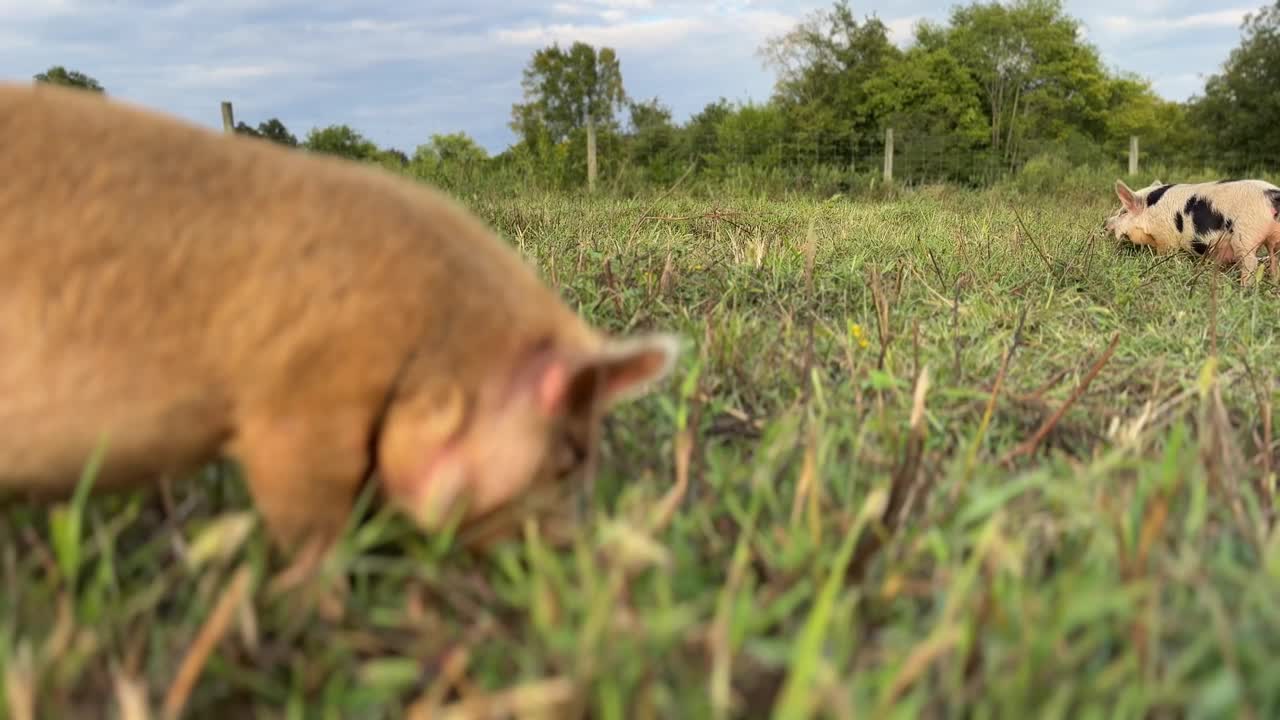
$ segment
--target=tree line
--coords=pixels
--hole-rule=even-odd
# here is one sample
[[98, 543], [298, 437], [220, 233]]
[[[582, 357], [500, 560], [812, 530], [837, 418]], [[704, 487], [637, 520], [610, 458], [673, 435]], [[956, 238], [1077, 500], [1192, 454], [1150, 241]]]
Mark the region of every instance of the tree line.
[[[802, 188], [838, 189], [875, 175], [887, 127], [902, 141], [901, 173], [957, 183], [978, 183], [1034, 165], [1119, 167], [1128, 154], [1130, 136], [1140, 136], [1144, 156], [1176, 167], [1209, 167], [1226, 174], [1280, 166], [1280, 137], [1269, 124], [1280, 115], [1280, 0], [1245, 17], [1238, 46], [1198, 94], [1184, 103], [1162, 99], [1144, 77], [1106, 68], [1097, 49], [1084, 40], [1080, 21], [1066, 13], [1060, 0], [977, 1], [953, 7], [946, 22], [920, 22], [905, 49], [892, 44], [887, 26], [876, 17], [858, 18], [846, 0], [839, 0], [765, 43], [758, 53], [777, 75], [773, 96], [763, 102], [713, 101], [681, 123], [659, 98], [633, 98], [626, 91], [620, 59], [614, 49], [577, 42], [565, 48], [555, 44], [535, 52], [523, 72], [523, 100], [513, 105], [509, 124], [517, 141], [493, 157], [464, 132], [434, 135], [410, 155], [394, 148], [382, 148], [346, 124], [311, 129], [301, 141], [274, 117], [252, 127], [240, 121], [234, 131], [282, 144], [376, 163], [451, 187], [508, 178], [522, 186], [564, 189], [603, 184], [616, 187], [671, 184], [682, 178], [747, 183], [770, 180]], [[104, 92], [95, 79], [57, 66], [35, 78]]]

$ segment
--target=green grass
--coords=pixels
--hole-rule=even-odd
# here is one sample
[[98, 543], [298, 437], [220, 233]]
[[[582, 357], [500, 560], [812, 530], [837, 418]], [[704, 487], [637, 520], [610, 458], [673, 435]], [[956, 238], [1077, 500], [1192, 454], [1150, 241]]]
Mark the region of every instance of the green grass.
[[[1264, 418], [1275, 413], [1279, 290], [1268, 282], [1242, 291], [1234, 274], [1117, 247], [1099, 231], [1112, 197], [1105, 185], [1093, 196], [1038, 195], [1040, 205], [1005, 196], [928, 189], [867, 202], [672, 198], [656, 202], [556, 198], [472, 199], [472, 205], [528, 255], [581, 313], [613, 332], [662, 327], [684, 335], [688, 347], [671, 381], [610, 419], [594, 504], [566, 547], [548, 542], [552, 529], [535, 524], [492, 559], [472, 557], [380, 511], [352, 530], [328, 578], [345, 584], [345, 596], [324, 583], [283, 596], [266, 589], [278, 570], [259, 527], [242, 522], [250, 501], [238, 478], [219, 467], [175, 488], [170, 505], [156, 492], [78, 502], [66, 510], [20, 506], [0, 514], [0, 658], [7, 709], [25, 691], [37, 698], [37, 717], [94, 717], [111, 712], [121, 686], [132, 687], [155, 710], [238, 567], [249, 567], [253, 596], [209, 659], [186, 704], [188, 717], [393, 718], [424, 696], [456, 701], [523, 687], [513, 701], [530, 712], [540, 698], [567, 699], [594, 718], [799, 717], [1274, 717], [1280, 714], [1280, 602], [1280, 536], [1273, 530], [1270, 468], [1280, 461]], [[1013, 453], [1070, 399], [1115, 337], [1115, 350], [1077, 399], [1028, 453]], [[680, 447], [688, 453], [687, 494], [666, 522], [657, 509], [675, 484]], [[577, 716], [561, 705], [542, 717]]]

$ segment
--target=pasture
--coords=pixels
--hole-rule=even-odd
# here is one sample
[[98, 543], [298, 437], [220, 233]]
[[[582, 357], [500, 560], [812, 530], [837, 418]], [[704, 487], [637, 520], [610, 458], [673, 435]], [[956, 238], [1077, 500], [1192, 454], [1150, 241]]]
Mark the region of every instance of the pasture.
[[827, 200], [673, 193], [627, 200], [556, 195], [470, 196], [468, 203], [525, 253], [576, 308], [607, 329], [670, 328], [687, 341], [678, 369], [654, 395], [622, 408], [608, 424], [594, 492], [574, 501], [582, 522], [531, 522], [492, 558], [473, 557], [375, 508], [353, 526], [324, 578], [293, 594], [272, 593], [273, 562], [234, 468], [219, 467], [162, 491], [80, 501], [58, 508], [14, 507], [0, 514], [0, 717], [159, 717], [165, 703], [184, 705], [187, 717], [319, 718], [474, 717], [479, 710], [523, 717], [664, 718], [737, 717], [1272, 717], [1280, 713], [1280, 673], [1269, 652], [1280, 643], [1280, 538], [1274, 524], [1276, 345], [1280, 289], [1266, 281], [1241, 290], [1235, 276], [1180, 255], [1164, 258], [1119, 246], [1100, 229], [1115, 200], [1106, 182], [1087, 191], [1031, 193], [926, 188]]

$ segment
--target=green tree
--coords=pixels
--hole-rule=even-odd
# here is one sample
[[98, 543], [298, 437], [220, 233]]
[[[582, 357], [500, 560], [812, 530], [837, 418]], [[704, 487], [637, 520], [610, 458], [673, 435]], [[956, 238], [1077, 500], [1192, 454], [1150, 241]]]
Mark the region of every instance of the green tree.
[[62, 66], [51, 66], [47, 71], [34, 75], [35, 82], [70, 87], [105, 94], [105, 89], [97, 80], [90, 76], [75, 70], [69, 70]]
[[916, 34], [920, 45], [927, 49], [948, 48], [977, 82], [982, 101], [987, 111], [991, 146], [1009, 162], [1015, 162], [1034, 142], [1059, 141], [1078, 133], [1099, 140], [1104, 133], [1108, 77], [1095, 49], [1082, 40], [1079, 22], [1065, 13], [1060, 0], [1015, 0], [1011, 2], [976, 2], [953, 9], [948, 28], [924, 24]]
[[238, 122], [235, 127], [235, 132], [241, 134], [264, 139], [290, 147], [297, 147], [299, 143], [297, 139], [278, 118], [272, 118], [258, 124], [256, 128], [250, 126], [242, 122]]
[[403, 170], [409, 166], [410, 160], [408, 156], [401, 150], [394, 148], [387, 148], [377, 150], [372, 159], [377, 163], [391, 170]]
[[340, 124], [319, 128], [313, 128], [308, 134], [301, 146], [310, 151], [334, 155], [354, 160], [367, 161], [379, 161], [380, 151], [376, 144], [366, 138], [361, 134], [345, 124]]
[[679, 166], [677, 128], [673, 122], [671, 110], [656, 98], [629, 103], [630, 119], [630, 131], [627, 140], [629, 151], [628, 156], [631, 164], [643, 169], [649, 180], [660, 183], [673, 182], [682, 170]]
[[905, 176], [932, 172], [936, 177], [949, 180], [972, 179], [995, 171], [988, 163], [974, 161], [981, 157], [989, 136], [989, 126], [980, 98], [979, 86], [969, 72], [946, 47], [934, 49], [916, 45], [900, 60], [892, 63], [880, 74], [866, 83], [867, 106], [872, 114], [887, 123], [908, 140], [901, 149], [909, 153], [898, 165]]
[[868, 107], [874, 115], [883, 118], [895, 127], [924, 133], [954, 135], [958, 142], [972, 146], [988, 138], [988, 124], [980, 102], [978, 85], [967, 70], [946, 48], [931, 50], [917, 47], [908, 52], [903, 59], [888, 66], [882, 74], [868, 81], [865, 86], [868, 97]]
[[720, 174], [733, 165], [753, 166], [760, 169], [773, 169], [783, 164], [786, 157], [786, 149], [782, 144], [787, 120], [785, 111], [777, 102], [764, 104], [747, 103], [734, 108], [733, 112], [725, 116], [717, 126], [716, 153], [709, 158], [709, 167]]
[[1191, 99], [1190, 108], [1191, 121], [1204, 134], [1217, 162], [1234, 171], [1242, 171], [1259, 162], [1274, 164], [1280, 159], [1280, 138], [1273, 125], [1280, 116], [1280, 1], [1247, 16], [1242, 25], [1241, 44], [1232, 51], [1220, 71], [1207, 80], [1203, 94]]
[[1111, 79], [1108, 87], [1107, 112], [1107, 125], [1105, 145], [1107, 157], [1117, 161], [1127, 157], [1130, 136], [1139, 136], [1144, 156], [1153, 156], [1166, 163], [1174, 163], [1186, 160], [1186, 153], [1194, 146], [1199, 146], [1189, 119], [1186, 105], [1161, 98], [1153, 89], [1150, 82], [1130, 74], [1121, 74]]
[[707, 104], [702, 110], [694, 114], [680, 130], [679, 139], [680, 154], [695, 160], [697, 169], [703, 169], [719, 151], [719, 127], [735, 112], [728, 100], [722, 97], [715, 101]]
[[633, 101], [629, 103], [630, 125], [633, 133], [641, 132], [647, 129], [662, 128], [672, 128], [672, 111], [656, 97], [649, 100], [641, 101]]
[[828, 10], [815, 12], [788, 32], [768, 40], [760, 51], [766, 63], [777, 71], [774, 99], [782, 108], [795, 142], [802, 147], [839, 140], [839, 147], [850, 153], [855, 152], [847, 138], [858, 138], [865, 145], [874, 145], [879, 139], [881, 120], [869, 111], [866, 85], [901, 57], [901, 51], [890, 42], [886, 25], [874, 16], [859, 23], [846, 0], [839, 0]]
[[427, 143], [415, 149], [414, 160], [428, 159], [432, 162], [454, 165], [477, 165], [488, 159], [488, 152], [464, 131], [446, 134], [433, 134]]
[[587, 44], [577, 41], [566, 51], [556, 44], [535, 52], [523, 75], [524, 102], [513, 106], [511, 127], [531, 145], [540, 144], [545, 138], [556, 144], [568, 139], [575, 131], [586, 129], [588, 184], [594, 190], [596, 174], [595, 146], [598, 126], [615, 124], [615, 115], [626, 99], [619, 60], [614, 50], [607, 47], [598, 50]]
[[409, 162], [410, 169], [414, 176], [451, 187], [474, 178], [484, 167], [489, 158], [487, 151], [465, 132], [444, 134], [433, 134], [427, 143], [418, 146]]

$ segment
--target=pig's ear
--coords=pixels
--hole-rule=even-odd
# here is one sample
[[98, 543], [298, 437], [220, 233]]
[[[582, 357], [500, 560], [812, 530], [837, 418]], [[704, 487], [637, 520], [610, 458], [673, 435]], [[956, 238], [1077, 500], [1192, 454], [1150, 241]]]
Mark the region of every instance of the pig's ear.
[[1137, 196], [1122, 180], [1117, 180], [1115, 186], [1115, 190], [1123, 206], [1132, 214], [1137, 214], [1141, 212], [1144, 206], [1142, 199]]
[[537, 396], [540, 409], [547, 415], [557, 415], [567, 411], [584, 409], [590, 403], [605, 408], [644, 394], [669, 373], [679, 352], [679, 341], [675, 336], [664, 334], [647, 334], [633, 337], [607, 340], [600, 348], [585, 353], [553, 355], [541, 367], [537, 381]]

